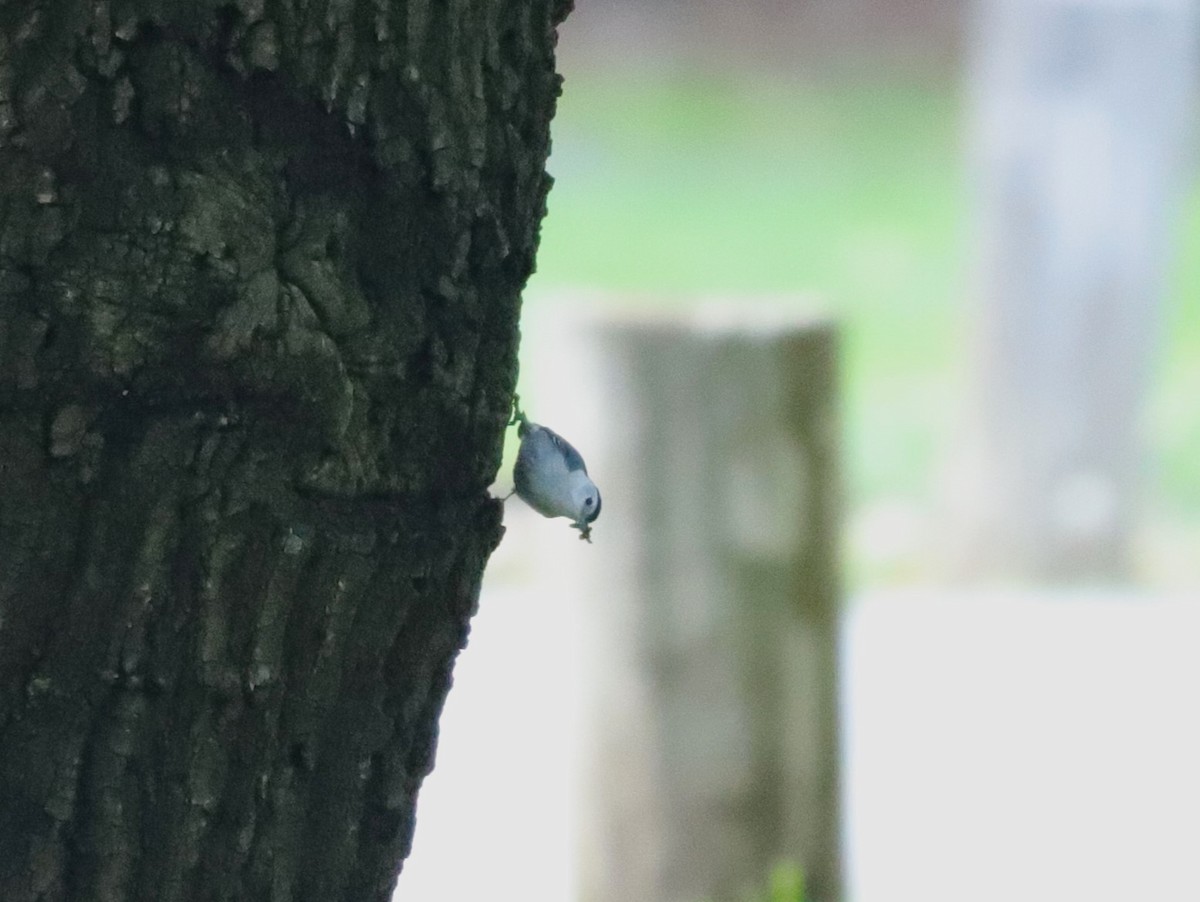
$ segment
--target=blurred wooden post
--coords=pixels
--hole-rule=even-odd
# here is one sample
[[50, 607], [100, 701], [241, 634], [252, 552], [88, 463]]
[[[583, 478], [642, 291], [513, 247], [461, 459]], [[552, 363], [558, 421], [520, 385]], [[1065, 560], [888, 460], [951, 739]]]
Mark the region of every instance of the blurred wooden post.
[[545, 418], [581, 445], [604, 496], [594, 544], [570, 555], [571, 566], [582, 560], [578, 589], [588, 605], [587, 638], [595, 694], [588, 706], [581, 898], [587, 902], [693, 902], [734, 899], [764, 881], [775, 862], [791, 861], [803, 866], [811, 901], [831, 902], [840, 895], [837, 695], [838, 515], [836, 336], [831, 324], [795, 316], [795, 298], [771, 306], [711, 308], [673, 320], [623, 316], [542, 318], [525, 340], [537, 364], [525, 373]]
[[978, 342], [970, 358], [976, 380], [964, 464], [952, 484], [960, 527], [956, 560], [962, 573], [1061, 579], [1123, 578], [1129, 574], [1131, 525], [1136, 518], [1144, 448], [1139, 434], [1151, 363], [1161, 326], [1164, 287], [1181, 199], [1187, 189], [1197, 72], [1197, 4], [1188, 0], [976, 0], [972, 43], [978, 243]]

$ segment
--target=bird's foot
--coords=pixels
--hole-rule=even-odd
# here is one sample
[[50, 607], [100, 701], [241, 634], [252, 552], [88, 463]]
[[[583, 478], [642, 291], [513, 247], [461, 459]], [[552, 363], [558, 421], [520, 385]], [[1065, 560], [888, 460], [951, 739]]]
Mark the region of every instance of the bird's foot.
[[527, 417], [521, 408], [519, 394], [514, 393], [512, 404], [512, 413], [508, 425], [517, 425], [520, 432], [527, 422]]

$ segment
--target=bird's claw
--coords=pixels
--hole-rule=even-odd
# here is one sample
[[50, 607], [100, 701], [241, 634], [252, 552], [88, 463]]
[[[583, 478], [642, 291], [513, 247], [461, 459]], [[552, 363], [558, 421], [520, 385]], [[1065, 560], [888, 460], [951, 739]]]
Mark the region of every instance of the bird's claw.
[[508, 426], [517, 425], [520, 427], [524, 426], [527, 421], [527, 417], [522, 410], [520, 404], [519, 394], [514, 393], [512, 404], [512, 411], [510, 419], [508, 422]]

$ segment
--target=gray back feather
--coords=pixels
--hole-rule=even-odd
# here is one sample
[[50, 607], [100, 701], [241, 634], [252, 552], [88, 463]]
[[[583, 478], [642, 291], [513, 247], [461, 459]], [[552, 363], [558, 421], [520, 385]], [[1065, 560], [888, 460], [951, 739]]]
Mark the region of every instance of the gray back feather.
[[577, 450], [568, 442], [552, 430], [544, 426], [540, 427], [545, 431], [562, 454], [567, 467], [569, 471], [581, 471], [587, 473], [586, 465]]

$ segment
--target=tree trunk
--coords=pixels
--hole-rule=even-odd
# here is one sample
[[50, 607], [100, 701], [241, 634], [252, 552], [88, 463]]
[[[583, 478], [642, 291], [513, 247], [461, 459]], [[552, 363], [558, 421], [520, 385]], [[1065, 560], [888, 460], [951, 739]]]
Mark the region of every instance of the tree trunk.
[[[538, 413], [585, 448], [607, 505], [597, 526], [596, 542], [562, 565], [578, 584], [573, 601], [583, 612], [591, 690], [583, 706], [584, 739], [580, 876], [582, 897], [592, 902], [686, 902], [750, 898], [780, 861], [802, 868], [808, 901], [827, 902], [841, 898], [838, 740], [838, 510], [837, 331], [830, 323], [797, 312], [799, 298], [702, 302], [689, 312], [670, 316], [638, 310], [581, 312], [579, 303], [555, 303], [555, 313], [527, 321]], [[556, 393], [551, 374], [575, 367], [577, 378]]]
[[1135, 575], [1133, 537], [1140, 513], [1145, 453], [1140, 427], [1161, 327], [1162, 309], [1178, 212], [1191, 176], [1190, 132], [1200, 63], [1195, 4], [1158, 0], [1116, 0], [1092, 4], [1066, 0], [978, 0], [972, 7], [977, 267], [975, 343], [969, 358], [974, 382], [961, 432], [963, 445], [953, 477], [951, 556], [960, 576], [1064, 582], [1121, 581]]
[[501, 536], [501, 506], [486, 493], [497, 469], [515, 374], [520, 290], [531, 269], [547, 186], [548, 126], [558, 89], [552, 51], [565, 0], [240, 0], [223, 4], [158, 0], [20, 0], [0, 8], [0, 896], [2, 900], [386, 900], [411, 841], [417, 788], [432, 764], [440, 709], [476, 602], [483, 565]]

